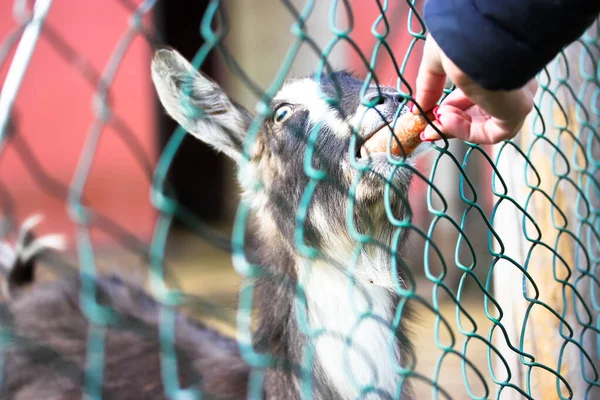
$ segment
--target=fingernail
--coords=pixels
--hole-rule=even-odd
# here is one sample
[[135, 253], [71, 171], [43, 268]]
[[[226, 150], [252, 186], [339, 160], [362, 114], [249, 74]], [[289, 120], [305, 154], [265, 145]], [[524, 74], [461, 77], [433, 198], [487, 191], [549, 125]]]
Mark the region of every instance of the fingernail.
[[410, 110], [411, 113], [416, 114], [414, 113], [418, 112], [418, 108], [417, 108], [415, 103], [411, 103]]
[[[429, 142], [436, 141], [441, 139], [441, 137], [432, 126], [427, 126], [424, 131], [420, 134], [420, 139], [425, 142]], [[436, 121], [435, 124], [437, 128], [441, 130], [441, 125], [440, 123]]]

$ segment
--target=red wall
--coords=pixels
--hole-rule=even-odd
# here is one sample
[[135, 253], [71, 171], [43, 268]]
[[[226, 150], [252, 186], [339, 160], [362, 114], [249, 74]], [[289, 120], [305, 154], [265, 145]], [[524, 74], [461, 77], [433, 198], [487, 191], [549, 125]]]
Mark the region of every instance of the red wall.
[[[72, 63], [61, 58], [45, 33], [39, 41], [16, 102], [18, 134], [27, 141], [47, 173], [64, 184], [69, 186], [94, 117], [92, 109], [95, 88], [90, 85]], [[108, 215], [132, 233], [147, 239], [154, 223], [155, 214], [149, 202], [149, 180], [136, 160], [112, 127], [107, 126], [103, 130], [85, 190], [90, 206]], [[48, 24], [76, 50], [76, 54], [99, 71], [104, 70], [111, 54], [128, 28], [129, 11], [115, 1], [60, 0], [54, 2], [48, 17]], [[129, 48], [111, 88], [114, 103], [112, 110], [122, 118], [142, 145], [145, 154], [154, 165], [156, 132], [153, 93], [149, 73], [150, 47], [138, 36]], [[0, 182], [8, 188], [16, 206], [16, 214], [19, 220], [34, 212], [43, 212], [47, 217], [40, 231], [60, 231], [71, 236], [75, 229], [68, 217], [64, 199], [58, 199], [45, 193], [34, 179], [18, 153], [15, 144], [9, 142], [0, 158]], [[0, 1], [0, 44], [17, 25], [12, 17], [12, 1]], [[0, 67], [0, 83], [4, 81], [13, 52]], [[94, 239], [105, 241], [106, 236], [95, 231]]]

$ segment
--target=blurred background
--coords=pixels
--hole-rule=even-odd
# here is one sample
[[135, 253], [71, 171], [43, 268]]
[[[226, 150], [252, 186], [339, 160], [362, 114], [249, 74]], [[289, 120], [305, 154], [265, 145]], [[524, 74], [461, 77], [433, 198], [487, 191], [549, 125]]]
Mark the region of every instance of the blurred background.
[[[140, 0], [54, 1], [14, 105], [14, 132], [7, 140], [0, 159], [0, 200], [4, 217], [15, 227], [34, 212], [46, 216], [38, 232], [61, 232], [69, 238], [68, 256], [75, 260], [77, 226], [67, 205], [69, 190], [79, 186], [78, 173], [85, 169], [85, 161], [92, 160], [83, 188], [84, 204], [98, 216], [89, 226], [98, 269], [143, 277], [148, 267], [148, 250], [156, 230], [159, 216], [151, 195], [153, 174], [160, 155], [177, 127], [160, 106], [152, 86], [149, 67], [154, 45], [171, 45], [191, 61], [204, 42], [199, 28], [209, 0], [158, 1], [150, 10], [133, 19]], [[232, 268], [230, 252], [214, 244], [228, 241], [239, 200], [233, 164], [189, 135], [178, 150], [167, 176], [175, 198], [205, 224], [204, 236], [190, 230], [185, 221], [174, 220], [167, 240], [165, 264], [169, 283], [219, 305], [219, 316], [197, 315], [225, 332], [233, 333], [239, 277]], [[455, 261], [471, 267], [484, 281], [490, 264], [486, 227], [481, 217], [462, 200], [458, 190], [462, 172], [477, 190], [477, 202], [487, 215], [491, 204], [489, 164], [477, 153], [468, 154], [464, 143], [452, 143], [451, 156], [435, 150], [419, 161], [419, 169], [442, 191], [447, 203], [447, 214], [465, 230], [475, 249], [475, 258], [462, 246], [457, 253], [458, 231], [448, 218], [436, 221], [427, 203], [428, 184], [417, 178], [412, 189], [413, 223], [425, 232], [429, 231], [443, 253], [446, 266], [443, 281], [456, 293], [462, 274]], [[303, 1], [279, 2], [274, 0], [230, 1], [220, 2], [229, 29], [222, 43], [248, 77], [263, 91], [270, 86], [296, 37], [292, 28], [305, 5]], [[337, 37], [331, 28], [333, 23], [340, 31], [352, 27], [349, 37], [337, 42], [327, 60], [335, 67], [349, 69], [364, 78], [378, 40], [373, 32], [385, 33], [385, 23], [376, 21], [381, 14], [380, 2], [361, 0], [342, 1], [332, 13], [333, 1], [316, 1], [306, 20], [305, 32], [323, 50]], [[386, 39], [394, 58], [381, 48], [375, 57], [377, 77], [385, 84], [398, 85], [400, 66], [406, 83], [398, 86], [407, 93], [414, 83], [424, 41], [419, 39], [423, 28], [406, 1], [392, 1], [384, 12], [390, 27]], [[447, 356], [443, 363], [434, 344], [445, 339], [433, 337], [435, 313], [423, 310], [414, 329], [424, 355], [416, 367], [431, 378], [436, 361], [441, 363], [440, 381], [461, 399], [467, 394], [463, 381], [451, 372], [460, 369], [460, 357]], [[4, 82], [22, 28], [30, 13], [33, 1], [0, 0], [0, 83]], [[224, 87], [241, 104], [254, 111], [259, 97], [218, 52], [212, 51], [200, 68]], [[415, 237], [406, 256], [418, 280], [417, 289], [427, 299], [439, 288], [424, 276], [424, 240]], [[294, 59], [289, 76], [307, 75], [317, 67], [321, 56], [304, 43]], [[481, 292], [464, 290], [464, 306], [485, 330], [487, 322], [480, 306], [483, 299]], [[485, 344], [471, 346], [468, 355], [485, 370]], [[432, 256], [426, 268], [435, 276], [443, 272], [442, 261]], [[456, 330], [454, 302], [440, 307]], [[432, 207], [441, 208], [439, 198], [430, 195]], [[475, 199], [470, 190], [466, 188], [463, 197]], [[431, 387], [424, 384], [423, 393], [431, 393]], [[352, 19], [345, 8], [347, 3], [352, 8]], [[420, 11], [423, 2], [417, 0], [414, 5]], [[470, 382], [476, 392], [478, 382]], [[436, 158], [438, 167], [431, 169]]]

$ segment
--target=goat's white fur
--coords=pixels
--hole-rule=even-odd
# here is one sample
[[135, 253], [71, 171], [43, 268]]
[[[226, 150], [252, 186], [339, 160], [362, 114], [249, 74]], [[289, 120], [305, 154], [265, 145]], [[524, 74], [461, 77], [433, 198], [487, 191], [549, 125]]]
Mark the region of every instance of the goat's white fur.
[[335, 108], [327, 103], [326, 96], [320, 88], [318, 83], [312, 79], [308, 78], [304, 78], [286, 83], [273, 100], [280, 101], [301, 106], [308, 111], [309, 119], [310, 123], [314, 126], [318, 123], [322, 123], [336, 135], [340, 137], [347, 137], [353, 129], [362, 130], [369, 132], [373, 131], [386, 122], [377, 111], [377, 106], [373, 107], [368, 107], [361, 103], [354, 114], [349, 115], [345, 115], [346, 119], [341, 116]]
[[318, 83], [312, 79], [306, 78], [287, 83], [283, 86], [274, 99], [276, 101], [284, 101], [288, 103], [298, 105], [308, 110], [309, 120], [312, 126], [321, 123], [326, 127], [330, 129], [332, 133], [340, 137], [347, 137], [353, 127], [347, 121], [340, 117], [335, 109], [327, 103], [325, 94], [321, 90]]
[[[298, 260], [299, 278], [307, 297], [308, 317], [312, 330], [324, 329], [331, 333], [321, 336], [314, 342], [316, 355], [324, 371], [326, 378], [345, 399], [365, 398], [360, 396], [360, 388], [371, 384], [388, 393], [394, 393], [399, 377], [394, 371], [394, 366], [398, 365], [400, 355], [393, 351], [395, 338], [391, 329], [393, 318], [393, 279], [389, 268], [390, 258], [389, 253], [382, 249], [362, 249], [357, 260], [353, 260], [355, 247], [359, 244], [352, 240], [347, 233], [341, 234], [334, 232], [321, 205], [313, 204], [310, 209], [319, 232], [327, 234], [322, 238], [325, 255], [331, 262], [319, 261], [311, 265], [307, 260]], [[381, 321], [370, 318], [361, 319], [362, 314], [367, 312], [379, 317]], [[350, 338], [353, 344], [345, 346], [343, 338]], [[348, 371], [342, 367], [348, 365]]]
[[[310, 327], [313, 332], [322, 329], [326, 331], [313, 339], [317, 359], [324, 372], [325, 378], [340, 394], [345, 399], [366, 398], [360, 396], [360, 390], [369, 384], [388, 393], [395, 393], [399, 378], [394, 368], [399, 362], [399, 355], [394, 348], [394, 335], [391, 328], [393, 316], [392, 309], [392, 293], [386, 288], [371, 284], [363, 285], [361, 281], [354, 284], [346, 272], [318, 261], [312, 265], [303, 263], [299, 264], [300, 274], [300, 281], [306, 294]], [[347, 337], [351, 340], [351, 344], [346, 344]], [[375, 320], [374, 316], [379, 317], [382, 321]]]
[[[322, 234], [323, 246], [325, 256], [332, 260], [336, 265], [353, 265], [352, 255], [355, 247], [358, 243], [351, 238], [347, 232], [335, 232], [330, 225], [325, 211], [320, 204], [315, 203], [311, 205], [310, 210], [317, 230]], [[389, 252], [381, 248], [363, 248], [357, 261], [356, 271], [354, 273], [355, 278], [363, 284], [372, 284], [392, 290], [394, 290], [394, 281], [389, 267], [391, 262]], [[375, 232], [376, 237], [381, 236], [381, 232]], [[390, 242], [387, 239], [384, 243]]]

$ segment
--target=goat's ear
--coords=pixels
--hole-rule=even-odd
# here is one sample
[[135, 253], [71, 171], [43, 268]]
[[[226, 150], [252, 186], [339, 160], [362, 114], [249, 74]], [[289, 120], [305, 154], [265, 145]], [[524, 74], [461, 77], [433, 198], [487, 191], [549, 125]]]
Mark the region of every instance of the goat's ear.
[[166, 49], [161, 49], [156, 52], [152, 62], [152, 78], [162, 104], [170, 116], [191, 134], [239, 162], [241, 155], [243, 138], [253, 118], [249, 112], [232, 101], [215, 82], [202, 75], [184, 58], [176, 50]]

